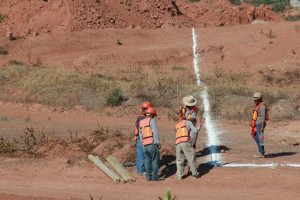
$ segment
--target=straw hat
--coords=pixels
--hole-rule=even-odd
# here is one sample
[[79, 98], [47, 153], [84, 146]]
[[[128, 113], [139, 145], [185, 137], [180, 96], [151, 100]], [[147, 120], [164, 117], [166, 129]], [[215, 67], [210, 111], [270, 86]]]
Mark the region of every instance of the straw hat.
[[184, 104], [188, 106], [193, 106], [197, 104], [197, 98], [196, 100], [193, 96], [189, 95], [190, 96], [185, 96], [182, 101], [183, 101]]
[[263, 99], [262, 98], [262, 94], [259, 92], [255, 92], [253, 95], [253, 100]]

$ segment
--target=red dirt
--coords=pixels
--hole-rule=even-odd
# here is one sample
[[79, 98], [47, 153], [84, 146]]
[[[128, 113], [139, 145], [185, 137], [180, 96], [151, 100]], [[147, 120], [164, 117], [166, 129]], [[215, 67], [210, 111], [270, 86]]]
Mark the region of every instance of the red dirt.
[[[200, 62], [200, 71], [204, 74], [220, 66], [226, 72], [250, 72], [254, 76], [261, 72], [279, 74], [299, 69], [300, 57], [300, 22], [284, 22], [279, 15], [274, 13], [266, 6], [255, 8], [246, 4], [234, 7], [227, 0], [201, 1], [197, 3], [181, 0], [175, 2], [178, 8], [168, 0], [160, 1], [118, 0], [120, 1], [76, 0], [43, 1], [37, 0], [20, 2], [16, 0], [6, 1], [0, 0], [1, 13], [7, 15], [5, 22], [0, 24], [0, 44], [8, 50], [9, 55], [0, 55], [0, 67], [7, 66], [12, 59], [30, 64], [40, 59], [45, 66], [52, 66], [80, 72], [99, 71], [105, 75], [116, 76], [121, 73], [130, 75], [130, 71], [137, 70], [132, 66], [139, 66], [148, 72], [152, 70], [148, 63], [154, 58], [161, 62], [159, 73], [171, 73], [179, 77], [181, 72], [172, 70], [173, 66], [181, 66], [192, 72], [192, 50], [191, 27], [195, 27], [198, 35], [198, 53], [204, 58]], [[158, 107], [157, 123], [162, 143], [162, 162], [161, 173], [168, 178], [162, 182], [147, 182], [144, 177], [136, 176], [133, 168], [128, 168], [136, 178], [136, 183], [116, 184], [87, 159], [85, 154], [75, 143], [69, 144], [70, 133], [86, 138], [89, 143], [95, 142], [91, 135], [102, 127], [121, 130], [126, 137], [131, 136], [135, 117], [138, 112], [138, 105], [126, 107], [110, 108], [94, 113], [88, 112], [81, 108], [66, 111], [34, 104], [24, 105], [12, 102], [0, 102], [0, 116], [6, 116], [8, 121], [0, 121], [0, 135], [8, 138], [20, 136], [26, 127], [32, 127], [37, 131], [45, 132], [53, 136], [47, 144], [36, 147], [35, 151], [45, 156], [33, 159], [32, 155], [0, 156], [0, 199], [89, 199], [89, 193], [96, 199], [101, 196], [105, 199], [156, 199], [165, 195], [168, 189], [180, 199], [274, 199], [299, 199], [300, 176], [299, 168], [280, 167], [275, 169], [263, 168], [229, 168], [208, 166], [205, 151], [196, 159], [201, 176], [198, 180], [188, 177], [180, 182], [176, 181], [174, 175], [176, 168], [174, 163], [173, 132], [174, 122], [169, 120], [164, 108]], [[222, 128], [221, 143], [226, 151], [222, 154], [223, 162], [234, 163], [300, 163], [300, 122], [294, 121], [270, 122], [266, 129], [266, 148], [269, 158], [259, 159], [252, 158], [257, 150], [253, 140], [249, 136], [248, 122], [238, 121], [226, 121], [221, 118], [215, 123]], [[124, 139], [121, 147], [117, 141], [107, 140], [95, 148], [93, 153], [106, 155], [106, 146], [114, 146], [111, 152], [122, 161], [126, 161], [132, 148], [130, 140]], [[204, 127], [198, 139], [198, 148], [206, 148], [206, 131]], [[4, 37], [10, 30], [18, 40], [10, 41]], [[251, 24], [259, 19], [267, 22], [259, 24]], [[114, 43], [119, 38], [124, 45], [119, 46]]]

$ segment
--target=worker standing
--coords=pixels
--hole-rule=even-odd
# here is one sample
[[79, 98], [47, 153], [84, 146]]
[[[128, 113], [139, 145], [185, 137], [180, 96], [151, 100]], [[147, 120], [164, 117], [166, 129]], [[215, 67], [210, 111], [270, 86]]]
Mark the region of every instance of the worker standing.
[[157, 128], [155, 119], [154, 118], [157, 114], [155, 109], [151, 107], [149, 107], [145, 112], [145, 119], [141, 120], [139, 124], [139, 136], [141, 140], [143, 147], [144, 154], [145, 160], [146, 180], [149, 181], [159, 181], [164, 180], [164, 178], [160, 178], [158, 174], [159, 168], [159, 156], [160, 142]]
[[152, 107], [152, 104], [148, 101], [146, 101], [141, 104], [141, 114], [138, 116], [137, 117], [135, 124], [134, 134], [134, 138], [136, 150], [136, 166], [137, 174], [142, 175], [146, 174], [145, 173], [144, 160], [144, 156], [143, 147], [138, 133], [139, 128], [139, 124], [141, 120], [145, 119], [145, 110], [146, 110], [150, 107]]
[[198, 108], [196, 107], [197, 101], [198, 100], [191, 95], [187, 95], [189, 96], [185, 96], [182, 100], [182, 103], [180, 105], [180, 112], [179, 110], [180, 117], [179, 117], [180, 119], [184, 117], [188, 120], [192, 121], [195, 126], [196, 124], [196, 119], [198, 111]]
[[197, 170], [196, 165], [196, 161], [195, 150], [193, 146], [196, 142], [196, 136], [200, 130], [202, 125], [200, 123], [199, 127], [195, 127], [193, 123], [185, 118], [186, 117], [183, 117], [180, 122], [176, 124], [175, 128], [176, 134], [176, 138], [175, 142], [176, 148], [176, 164], [177, 170], [176, 175], [176, 179], [180, 180], [183, 178], [184, 172], [185, 163], [185, 159], [187, 159], [188, 164], [192, 173], [192, 175], [195, 179], [199, 177], [199, 173]]
[[258, 147], [259, 155], [255, 155], [254, 157], [260, 158], [264, 158], [265, 156], [264, 139], [264, 130], [266, 126], [266, 121], [269, 120], [268, 113], [268, 109], [264, 102], [262, 98], [262, 94], [259, 92], [255, 92], [253, 96], [253, 99], [255, 103], [256, 107], [253, 111], [252, 114], [252, 118], [250, 122], [251, 130], [251, 135], [254, 139]]

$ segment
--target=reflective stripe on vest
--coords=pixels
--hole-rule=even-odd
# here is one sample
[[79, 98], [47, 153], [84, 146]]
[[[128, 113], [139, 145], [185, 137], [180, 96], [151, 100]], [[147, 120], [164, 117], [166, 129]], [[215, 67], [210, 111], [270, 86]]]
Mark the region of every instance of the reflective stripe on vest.
[[[189, 112], [187, 118], [188, 119], [190, 119], [193, 112], [197, 112], [197, 110], [198, 110], [196, 106], [192, 106], [191, 108], [190, 106]], [[183, 104], [183, 106], [181, 110], [181, 118], [184, 117], [185, 117], [186, 112], [186, 108], [187, 108], [186, 104]]]
[[151, 118], [146, 118], [142, 120], [141, 120], [139, 124], [141, 132], [142, 132], [142, 143], [145, 147], [145, 145], [149, 145], [153, 143], [154, 141], [153, 134], [152, 130], [150, 126], [150, 122]]
[[175, 144], [180, 144], [178, 143], [186, 142], [190, 141], [190, 135], [188, 130], [186, 126], [186, 120], [184, 120], [180, 121], [178, 124], [177, 123], [175, 127], [176, 133], [176, 137]]
[[268, 119], [269, 121], [268, 112], [267, 113], [268, 109], [266, 105], [263, 103], [265, 102], [262, 102], [253, 110], [252, 115], [252, 119], [255, 123], [258, 117], [258, 111], [260, 106], [263, 105], [265, 105], [266, 110], [265, 118], [266, 122]]

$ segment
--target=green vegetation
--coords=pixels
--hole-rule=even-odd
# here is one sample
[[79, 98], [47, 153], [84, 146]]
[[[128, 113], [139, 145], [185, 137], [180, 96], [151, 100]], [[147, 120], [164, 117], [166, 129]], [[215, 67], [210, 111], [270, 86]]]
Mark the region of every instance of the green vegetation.
[[0, 122], [3, 121], [8, 121], [8, 118], [4, 116], [0, 116]]
[[[221, 68], [217, 68], [210, 74], [203, 74], [202, 79], [209, 87], [209, 93], [211, 105], [211, 108], [215, 116], [219, 116], [228, 119], [237, 119], [248, 120], [253, 106], [251, 95], [256, 91], [263, 91], [264, 100], [269, 106], [282, 100], [287, 99], [296, 102], [300, 100], [300, 92], [299, 83], [300, 70], [295, 70], [290, 72], [274, 74], [267, 72], [261, 72], [256, 77], [256, 81], [260, 83], [252, 87], [251, 79], [252, 81], [254, 75], [249, 72], [233, 73], [234, 72], [225, 73]], [[279, 115], [277, 118], [273, 115], [271, 120], [279, 120]], [[298, 118], [294, 115], [294, 119]], [[234, 108], [234, 111], [231, 109]]]
[[[112, 75], [110, 74], [102, 74], [94, 72], [90, 73], [75, 72], [56, 68], [45, 67], [43, 63], [38, 62], [30, 67], [25, 65], [19, 61], [10, 61], [12, 65], [0, 69], [1, 84], [0, 85], [0, 101], [11, 101], [28, 104], [35, 103], [66, 109], [70, 109], [77, 105], [81, 105], [86, 109], [92, 111], [96, 111], [107, 106], [117, 106], [122, 104], [129, 99], [136, 99], [140, 101], [149, 100], [155, 105], [169, 108], [174, 115], [177, 105], [178, 96], [182, 96], [193, 93], [198, 90], [195, 84], [193, 74], [189, 74], [185, 71], [178, 71], [180, 77], [188, 79], [181, 84], [177, 78], [172, 77], [168, 74], [161, 71], [159, 61], [152, 60], [145, 65], [150, 71], [146, 72], [138, 70], [134, 71], [124, 68], [117, 74]], [[111, 114], [121, 116], [122, 112], [114, 112]], [[177, 85], [179, 85], [179, 94], [177, 94]], [[15, 94], [13, 95], [5, 95], [7, 94]]]
[[4, 47], [0, 46], [0, 55], [8, 55], [8, 52]]
[[292, 16], [288, 16], [284, 18], [288, 21], [300, 21], [300, 14], [297, 15]]
[[230, 0], [233, 5], [239, 5], [243, 2], [251, 4], [257, 7], [263, 4], [265, 5], [269, 5], [271, 6], [273, 11], [278, 12], [282, 12], [290, 6], [290, 0]]
[[0, 14], [0, 23], [4, 21], [6, 17], [6, 16], [1, 13]]
[[116, 106], [120, 106], [125, 99], [125, 98], [122, 93], [122, 90], [119, 88], [114, 88], [108, 96], [107, 100], [106, 101], [106, 105], [112, 107]]
[[176, 70], [185, 71], [187, 69], [185, 67], [181, 66], [174, 66], [173, 65], [172, 70]]
[[172, 198], [171, 192], [172, 191], [168, 190], [166, 196], [164, 198], [160, 197], [159, 196], [159, 200], [178, 200], [178, 199], [175, 194], [174, 198], [173, 196]]

